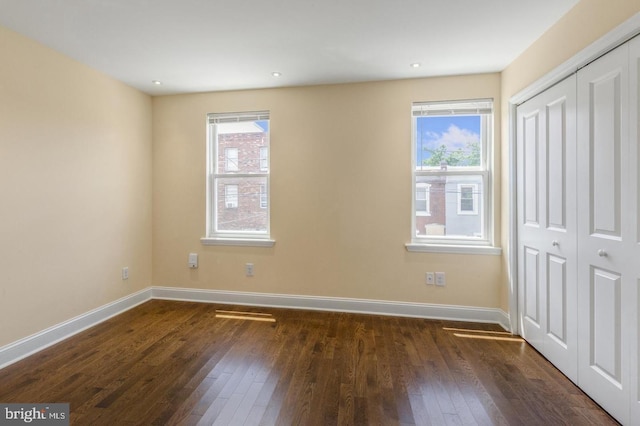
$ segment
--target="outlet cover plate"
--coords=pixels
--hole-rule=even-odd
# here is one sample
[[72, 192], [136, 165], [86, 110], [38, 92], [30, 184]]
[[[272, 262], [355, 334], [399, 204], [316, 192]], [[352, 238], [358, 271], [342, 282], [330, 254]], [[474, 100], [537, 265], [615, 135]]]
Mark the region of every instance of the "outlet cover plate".
[[435, 283], [435, 276], [433, 272], [427, 272], [425, 275], [425, 280], [427, 285], [434, 285]]

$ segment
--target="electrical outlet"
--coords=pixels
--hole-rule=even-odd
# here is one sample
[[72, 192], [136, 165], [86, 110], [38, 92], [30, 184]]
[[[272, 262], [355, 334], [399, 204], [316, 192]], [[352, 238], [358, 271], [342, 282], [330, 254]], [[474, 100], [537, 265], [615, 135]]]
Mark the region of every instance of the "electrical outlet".
[[188, 258], [188, 262], [189, 268], [194, 269], [198, 268], [198, 254], [196, 253], [189, 253]]
[[127, 280], [129, 277], [129, 268], [127, 267], [123, 267], [122, 270], [122, 280]]
[[434, 285], [435, 283], [435, 277], [433, 272], [427, 272], [425, 276], [426, 284], [429, 285]]
[[245, 268], [245, 275], [248, 277], [252, 277], [254, 274], [254, 265], [251, 263], [246, 263]]
[[445, 277], [445, 273], [443, 272], [436, 272], [435, 275], [436, 286], [445, 286], [446, 282]]

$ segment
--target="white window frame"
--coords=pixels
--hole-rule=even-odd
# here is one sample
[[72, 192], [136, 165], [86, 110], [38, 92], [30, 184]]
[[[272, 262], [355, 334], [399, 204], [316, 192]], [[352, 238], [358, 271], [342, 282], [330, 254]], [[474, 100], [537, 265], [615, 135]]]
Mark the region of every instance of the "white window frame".
[[[411, 139], [412, 151], [412, 181], [411, 230], [416, 230], [416, 216], [421, 216], [416, 210], [416, 191], [421, 182], [417, 182], [420, 177], [432, 177], [477, 176], [481, 178], [483, 190], [481, 204], [478, 195], [478, 191], [475, 191], [474, 208], [478, 209], [482, 205], [482, 211], [477, 210], [476, 214], [482, 215], [482, 233], [478, 237], [419, 235], [411, 231], [411, 241], [405, 245], [408, 251], [472, 254], [482, 254], [501, 255], [501, 249], [494, 246], [494, 222], [492, 180], [493, 172], [492, 150], [494, 142], [493, 137], [494, 114], [493, 99], [479, 99], [477, 100], [468, 100], [437, 102], [416, 102], [412, 104], [412, 135]], [[481, 164], [477, 167], [447, 167], [446, 169], [433, 167], [428, 168], [416, 166], [418, 157], [416, 136], [417, 117], [424, 116], [440, 116], [453, 114], [472, 115], [481, 115]], [[458, 200], [458, 209], [460, 205]]]
[[[276, 243], [271, 237], [270, 222], [270, 194], [269, 187], [270, 183], [269, 150], [270, 142], [268, 137], [265, 146], [267, 155], [265, 168], [261, 159], [259, 171], [251, 172], [242, 172], [239, 167], [234, 170], [234, 166], [228, 167], [230, 163], [227, 153], [221, 158], [218, 146], [217, 124], [239, 122], [270, 121], [270, 111], [253, 111], [251, 112], [212, 113], [207, 115], [207, 187], [206, 236], [200, 239], [203, 245], [223, 245], [238, 246], [271, 247]], [[262, 209], [266, 210], [267, 220], [266, 230], [262, 232], [250, 231], [235, 231], [225, 230], [221, 231], [217, 229], [218, 202], [220, 197], [226, 197], [226, 194], [218, 194], [219, 190], [218, 186], [219, 180], [232, 177], [236, 179], [249, 178], [264, 178], [266, 206]], [[238, 186], [237, 205], [241, 202]], [[263, 204], [263, 198], [261, 193], [260, 202], [260, 208]], [[227, 208], [227, 200], [224, 198], [224, 208]], [[231, 148], [239, 152], [240, 148]], [[237, 157], [235, 166], [239, 166]]]
[[[458, 215], [478, 215], [478, 188], [477, 184], [473, 183], [458, 183], [457, 194], [458, 198], [457, 205]], [[471, 188], [471, 192], [472, 196], [471, 198], [472, 202], [472, 210], [463, 210], [462, 206], [463, 196], [463, 188]]]

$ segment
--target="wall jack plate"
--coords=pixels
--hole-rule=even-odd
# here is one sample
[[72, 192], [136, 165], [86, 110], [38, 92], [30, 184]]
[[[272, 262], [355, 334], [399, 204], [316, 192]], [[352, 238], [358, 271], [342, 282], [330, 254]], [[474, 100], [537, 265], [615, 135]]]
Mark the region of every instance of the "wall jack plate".
[[443, 272], [436, 272], [435, 275], [435, 284], [438, 286], [445, 286], [446, 284], [445, 273]]
[[190, 253], [188, 257], [188, 262], [189, 268], [194, 269], [198, 268], [198, 254], [196, 253]]
[[435, 283], [435, 276], [433, 272], [427, 272], [425, 276], [425, 280], [427, 285], [434, 285]]

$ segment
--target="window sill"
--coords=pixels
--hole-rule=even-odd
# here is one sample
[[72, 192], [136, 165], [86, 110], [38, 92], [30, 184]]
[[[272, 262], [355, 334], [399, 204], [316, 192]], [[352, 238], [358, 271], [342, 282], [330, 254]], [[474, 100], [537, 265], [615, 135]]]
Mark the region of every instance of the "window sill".
[[273, 247], [275, 244], [275, 240], [269, 239], [262, 239], [222, 238], [204, 237], [200, 239], [202, 245], [209, 246], [233, 246], [256, 247]]
[[404, 245], [409, 252], [434, 253], [457, 254], [491, 255], [495, 255], [498, 256], [502, 254], [502, 248], [491, 246], [458, 245], [431, 244], [417, 243], [408, 243]]

